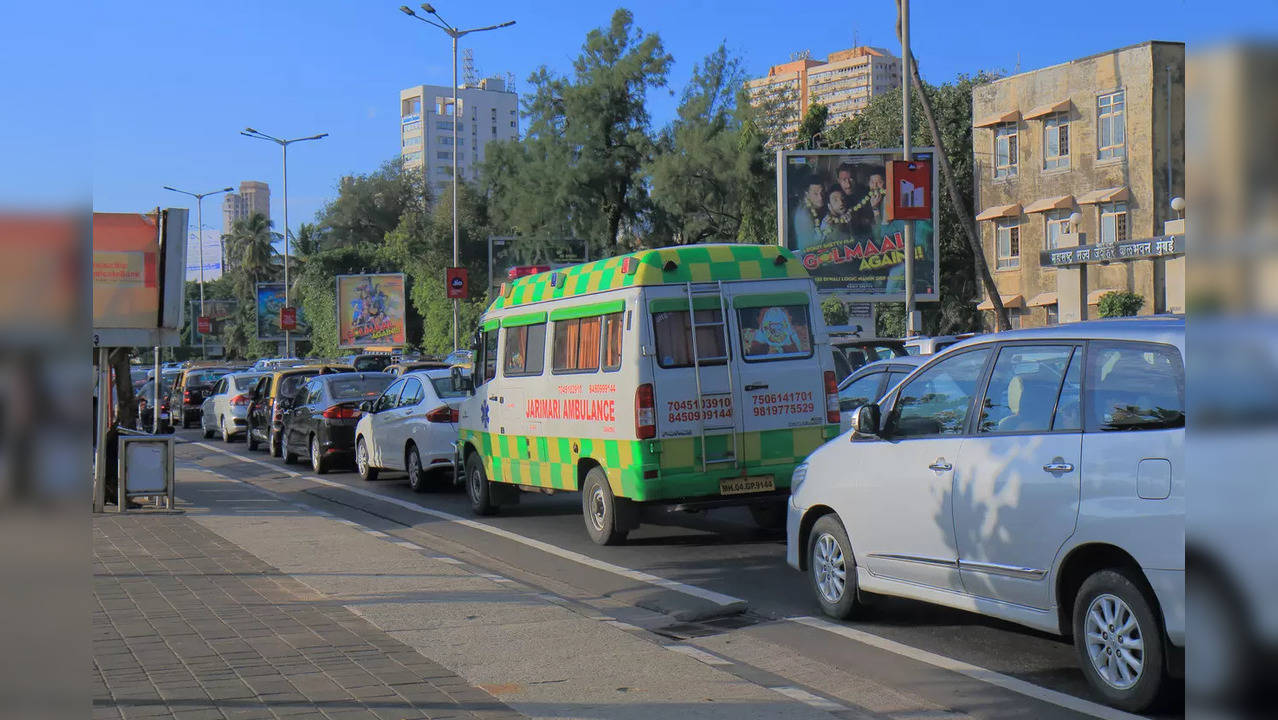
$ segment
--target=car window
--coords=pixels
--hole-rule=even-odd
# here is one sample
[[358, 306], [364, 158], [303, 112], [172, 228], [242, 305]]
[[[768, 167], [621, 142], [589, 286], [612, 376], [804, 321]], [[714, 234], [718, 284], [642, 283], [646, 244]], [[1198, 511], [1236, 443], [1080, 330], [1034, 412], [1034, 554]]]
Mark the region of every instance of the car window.
[[544, 369], [546, 324], [539, 323], [531, 325], [511, 327], [505, 330], [503, 373], [508, 376], [527, 376], [540, 375]]
[[1089, 345], [1086, 370], [1087, 416], [1085, 426], [1086, 431], [1125, 431], [1184, 427], [1184, 370], [1179, 352], [1174, 347], [1147, 343], [1117, 342], [1095, 342]]
[[451, 377], [431, 377], [430, 381], [437, 395], [442, 399], [460, 398], [465, 397], [467, 393], [461, 390], [454, 390]]
[[854, 372], [843, 352], [838, 348], [834, 348], [832, 354], [836, 376], [841, 380], [849, 376]]
[[553, 372], [591, 372], [599, 369], [602, 343], [602, 332], [603, 320], [602, 316], [558, 320], [554, 324], [554, 349], [552, 361]]
[[398, 407], [410, 407], [418, 405], [424, 397], [424, 390], [419, 380], [415, 378], [409, 378], [406, 381], [398, 403]]
[[[691, 330], [688, 310], [678, 310], [653, 313], [653, 321], [656, 340], [658, 364], [664, 368], [691, 367], [693, 363], [692, 355], [693, 351]], [[718, 365], [726, 362], [725, 338], [721, 311], [716, 308], [695, 310], [695, 320], [697, 324], [697, 349], [701, 365]]]
[[957, 435], [963, 433], [971, 402], [990, 351], [985, 348], [950, 356], [928, 367], [902, 387], [892, 411], [891, 425], [894, 437], [911, 437], [935, 435]]
[[982, 403], [978, 429], [980, 433], [1029, 432], [1047, 432], [1051, 430], [1061, 387], [1074, 351], [1074, 346], [1028, 346], [1015, 345], [1001, 348], [998, 353]]
[[316, 375], [313, 373], [301, 373], [284, 376], [280, 381], [280, 387], [276, 395], [283, 397], [291, 397], [296, 395], [297, 390], [305, 384], [305, 383]]
[[887, 381], [884, 387], [886, 391], [894, 387], [913, 370], [889, 370]]
[[738, 310], [742, 353], [746, 362], [752, 362], [812, 357], [812, 341], [807, 305], [778, 305], [769, 307], [743, 308]]
[[356, 371], [363, 372], [379, 372], [392, 364], [393, 359], [390, 355], [385, 356], [367, 356], [358, 358], [354, 361], [353, 366]]
[[329, 376], [328, 389], [331, 396], [337, 401], [343, 401], [369, 399], [379, 396], [391, 383], [394, 378], [390, 376], [379, 375], [370, 377], [351, 377]]
[[839, 403], [841, 411], [851, 411], [862, 405], [876, 401], [879, 396], [879, 390], [884, 377], [884, 372], [870, 372], [853, 380], [839, 391]]
[[399, 395], [404, 388], [405, 380], [397, 380], [389, 386], [375, 402], [373, 406], [373, 411], [377, 412], [398, 406]]

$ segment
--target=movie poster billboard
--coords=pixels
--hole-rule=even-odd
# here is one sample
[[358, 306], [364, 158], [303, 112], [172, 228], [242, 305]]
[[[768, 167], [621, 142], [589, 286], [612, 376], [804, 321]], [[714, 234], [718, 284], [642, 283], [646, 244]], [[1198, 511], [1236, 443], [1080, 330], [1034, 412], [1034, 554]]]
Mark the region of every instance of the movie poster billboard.
[[233, 299], [205, 299], [204, 304], [204, 314], [212, 319], [212, 330], [205, 339], [198, 329], [198, 319], [201, 315], [199, 300], [190, 300], [190, 309], [191, 345], [197, 346], [201, 344], [202, 340], [211, 343], [220, 343], [219, 336], [226, 320], [230, 318], [236, 311], [237, 301]]
[[[285, 339], [285, 332], [280, 325], [280, 311], [285, 305], [285, 287], [283, 283], [258, 283], [256, 287], [257, 293], [256, 322], [258, 339], [269, 341], [281, 341]], [[311, 328], [299, 306], [297, 320], [297, 329], [290, 331], [293, 340], [309, 337]], [[296, 298], [291, 298], [295, 307], [297, 305]]]
[[336, 293], [338, 317], [338, 348], [361, 348], [369, 346], [401, 346], [406, 344], [405, 318], [406, 314], [405, 276], [401, 273], [338, 276]]
[[[878, 149], [870, 150], [799, 150], [778, 152], [778, 220], [780, 244], [796, 253], [815, 281], [819, 292], [852, 301], [903, 301], [905, 297], [905, 258], [904, 229], [908, 221], [914, 226], [914, 286], [916, 300], [938, 300], [939, 257], [937, 250], [937, 205], [933, 198], [931, 219], [907, 221], [887, 219], [887, 163], [903, 158], [900, 150]], [[913, 154], [919, 160], [932, 160], [932, 148], [921, 148]]]

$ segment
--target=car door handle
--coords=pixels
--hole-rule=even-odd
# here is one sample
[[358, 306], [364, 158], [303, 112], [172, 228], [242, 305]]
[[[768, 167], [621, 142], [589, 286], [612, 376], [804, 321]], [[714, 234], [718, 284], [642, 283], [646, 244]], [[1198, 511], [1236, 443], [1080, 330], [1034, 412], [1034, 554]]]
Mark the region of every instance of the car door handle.
[[498, 401], [498, 396], [496, 395], [492, 395], [487, 399], [494, 401]]
[[764, 390], [769, 388], [769, 385], [765, 383], [753, 383], [745, 386], [744, 389], [747, 391]]
[[929, 465], [929, 469], [939, 472], [944, 472], [952, 470], [952, 464], [946, 462], [944, 458], [939, 458]]
[[1058, 458], [1043, 466], [1043, 470], [1049, 473], [1066, 473], [1074, 471], [1074, 465]]

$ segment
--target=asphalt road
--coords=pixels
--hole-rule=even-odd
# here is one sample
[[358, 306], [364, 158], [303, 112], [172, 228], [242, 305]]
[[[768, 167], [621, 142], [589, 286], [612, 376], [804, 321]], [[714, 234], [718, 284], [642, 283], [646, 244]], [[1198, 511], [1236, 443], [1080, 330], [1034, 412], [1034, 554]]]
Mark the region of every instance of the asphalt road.
[[[365, 483], [351, 466], [339, 465], [322, 478], [327, 482], [460, 516], [606, 562], [747, 600], [750, 618], [775, 619], [821, 615], [804, 575], [786, 566], [784, 531], [759, 530], [744, 509], [734, 508], [695, 514], [661, 512], [649, 515], [624, 546], [601, 547], [588, 540], [583, 524], [579, 496], [573, 492], [553, 495], [522, 494], [519, 505], [502, 507], [498, 516], [473, 518], [464, 489], [451, 487], [441, 475], [441, 487], [421, 494], [410, 491], [405, 474], [383, 471], [377, 481]], [[880, 598], [849, 627], [1079, 698], [1098, 701], [1078, 669], [1074, 647], [1062, 639], [965, 612], [894, 598]], [[533, 549], [499, 541], [482, 532], [436, 522], [431, 529], [481, 556], [504, 557], [507, 564], [525, 569], [532, 576], [567, 585], [585, 585], [604, 595], [616, 590], [600, 574], [585, 572], [575, 563], [547, 557]], [[310, 474], [309, 465], [289, 466], [262, 451], [250, 452], [242, 441], [229, 445], [210, 439], [207, 444], [260, 463], [240, 464], [241, 479], [252, 482], [272, 473], [261, 463]], [[330, 486], [317, 488], [315, 494], [383, 516], [388, 523], [409, 526], [422, 522], [419, 515], [336, 491]], [[180, 440], [200, 441], [198, 430], [178, 430]]]

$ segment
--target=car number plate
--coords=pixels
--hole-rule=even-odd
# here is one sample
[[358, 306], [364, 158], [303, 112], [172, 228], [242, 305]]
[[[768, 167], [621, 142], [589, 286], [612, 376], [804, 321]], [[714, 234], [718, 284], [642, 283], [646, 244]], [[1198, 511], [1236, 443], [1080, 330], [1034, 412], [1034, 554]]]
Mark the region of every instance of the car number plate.
[[770, 491], [775, 490], [774, 476], [770, 475], [754, 476], [727, 478], [720, 480], [720, 492], [724, 495], [731, 495]]

